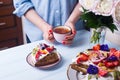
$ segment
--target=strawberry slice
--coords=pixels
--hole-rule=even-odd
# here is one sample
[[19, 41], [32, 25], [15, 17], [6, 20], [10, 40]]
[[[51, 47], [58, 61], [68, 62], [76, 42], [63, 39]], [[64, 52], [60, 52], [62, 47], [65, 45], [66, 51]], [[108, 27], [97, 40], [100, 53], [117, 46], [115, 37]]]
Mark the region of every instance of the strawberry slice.
[[113, 68], [119, 65], [119, 61], [117, 60], [115, 61], [109, 61], [111, 62], [107, 61], [105, 62], [105, 66], [109, 68]]
[[115, 48], [110, 48], [110, 52], [113, 53], [117, 51]]
[[106, 67], [109, 68], [113, 68], [114, 66], [113, 62], [110, 62], [106, 61], [105, 64]]
[[106, 76], [108, 72], [107, 70], [99, 69], [98, 75], [99, 74], [101, 76]]
[[117, 50], [114, 48], [110, 48], [110, 51], [109, 56], [115, 55], [114, 54]]
[[38, 60], [39, 60], [39, 55], [40, 57], [41, 53], [42, 52], [38, 51], [35, 56], [35, 59]]
[[93, 50], [97, 51], [100, 50], [100, 44], [96, 44], [98, 45], [93, 46]]
[[115, 52], [114, 52], [113, 56], [114, 54], [119, 60], [120, 58], [120, 51], [119, 50]]
[[48, 52], [52, 52], [54, 50], [54, 46], [50, 47], [47, 47], [46, 49]]
[[78, 56], [77, 63], [79, 63], [83, 61], [87, 61], [89, 57], [89, 56], [83, 53], [82, 53]]
[[118, 66], [119, 65], [119, 61], [115, 61], [113, 62], [114, 66]]

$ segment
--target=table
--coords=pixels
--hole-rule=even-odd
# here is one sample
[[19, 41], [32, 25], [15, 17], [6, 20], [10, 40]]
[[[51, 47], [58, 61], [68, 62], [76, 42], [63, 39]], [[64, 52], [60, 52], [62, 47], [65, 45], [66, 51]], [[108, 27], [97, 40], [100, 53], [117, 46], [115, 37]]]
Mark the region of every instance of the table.
[[[76, 57], [76, 53], [77, 54], [81, 51], [83, 51], [88, 48], [89, 48], [89, 41], [88, 43], [89, 37], [89, 32], [85, 30], [80, 30], [82, 31], [77, 31], [77, 34], [72, 45], [68, 46], [64, 46], [64, 45], [58, 43], [52, 44], [45, 41], [44, 40], [38, 41], [31, 43], [15, 47], [0, 51], [0, 80], [67, 80], [67, 76], [66, 72], [69, 65], [72, 61], [72, 59]], [[43, 69], [38, 69], [29, 65], [26, 61], [26, 58], [27, 56], [37, 44], [42, 43], [40, 42], [48, 43], [46, 44], [54, 45], [56, 47], [62, 58], [61, 62], [57, 65], [51, 68], [42, 70]], [[109, 44], [110, 47], [114, 47], [118, 49], [120, 49], [120, 46], [116, 45], [114, 45], [111, 43], [107, 41], [105, 43]]]

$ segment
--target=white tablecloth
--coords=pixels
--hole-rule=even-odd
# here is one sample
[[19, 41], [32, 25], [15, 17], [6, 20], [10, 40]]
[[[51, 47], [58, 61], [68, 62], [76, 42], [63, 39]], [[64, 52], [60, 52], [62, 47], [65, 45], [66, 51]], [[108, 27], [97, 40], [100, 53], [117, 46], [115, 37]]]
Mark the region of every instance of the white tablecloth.
[[[71, 46], [65, 46], [61, 44], [57, 43], [53, 44], [51, 44], [43, 40], [42, 41], [38, 41], [31, 43], [19, 46], [4, 50], [0, 51], [0, 80], [67, 80], [67, 76], [66, 72], [69, 65], [72, 61], [72, 59], [76, 57], [76, 53], [77, 54], [81, 51], [83, 51], [88, 48], [89, 48], [89, 41], [88, 43], [89, 37], [89, 32], [84, 30], [80, 31], [78, 31], [73, 43]], [[27, 56], [37, 44], [42, 43], [40, 42], [44, 42], [50, 45], [54, 45], [57, 49], [57, 50], [60, 54], [62, 58], [61, 62], [57, 65], [51, 68], [43, 70], [42, 69], [38, 69], [29, 65], [26, 61], [26, 58]], [[108, 43], [110, 47], [116, 47], [116, 48], [120, 49], [120, 46], [114, 45], [107, 41], [105, 42]]]

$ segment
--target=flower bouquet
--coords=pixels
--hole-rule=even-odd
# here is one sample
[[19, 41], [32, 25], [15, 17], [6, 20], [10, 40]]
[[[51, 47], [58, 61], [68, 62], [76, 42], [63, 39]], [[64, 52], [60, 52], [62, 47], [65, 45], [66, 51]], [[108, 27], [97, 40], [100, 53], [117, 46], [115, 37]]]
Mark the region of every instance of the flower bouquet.
[[113, 32], [115, 31], [113, 30], [118, 30], [117, 27], [119, 25], [120, 21], [120, 0], [79, 0], [80, 6], [81, 4], [80, 11], [82, 12], [81, 17], [82, 20], [84, 20], [87, 27], [94, 29], [93, 34], [91, 37], [91, 43], [99, 43], [99, 41], [101, 37], [101, 31], [104, 29], [108, 28]]

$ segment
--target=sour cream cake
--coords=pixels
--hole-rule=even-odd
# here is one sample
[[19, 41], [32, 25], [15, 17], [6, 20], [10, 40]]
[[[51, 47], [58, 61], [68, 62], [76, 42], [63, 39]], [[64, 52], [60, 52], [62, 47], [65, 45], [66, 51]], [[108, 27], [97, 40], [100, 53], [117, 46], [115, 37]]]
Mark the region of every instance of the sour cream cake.
[[80, 79], [81, 80], [120, 80], [120, 50], [118, 50], [114, 48], [109, 48], [107, 44], [100, 45], [98, 44], [94, 46], [93, 47], [93, 48], [79, 53], [74, 60], [72, 64], [70, 64], [70, 67], [75, 70], [83, 76], [85, 76]]
[[33, 50], [31, 54], [32, 56], [32, 61], [35, 65], [35, 67], [37, 67], [49, 65], [57, 62], [58, 60], [59, 62], [59, 57], [57, 51], [55, 50], [57, 49], [53, 47], [55, 46], [50, 46], [44, 43], [40, 43], [40, 44], [36, 46]]

